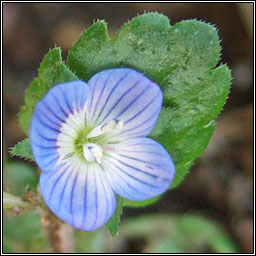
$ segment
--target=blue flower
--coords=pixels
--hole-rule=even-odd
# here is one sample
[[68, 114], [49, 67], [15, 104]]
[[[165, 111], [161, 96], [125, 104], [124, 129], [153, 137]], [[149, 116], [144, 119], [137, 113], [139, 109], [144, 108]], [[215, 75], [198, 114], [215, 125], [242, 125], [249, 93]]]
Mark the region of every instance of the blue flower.
[[45, 201], [51, 210], [60, 218], [74, 227], [87, 231], [92, 231], [104, 225], [116, 210], [116, 195], [133, 200], [144, 200], [157, 196], [169, 188], [174, 176], [175, 168], [171, 158], [167, 152], [160, 144], [146, 137], [155, 125], [162, 106], [162, 93], [159, 86], [140, 73], [127, 68], [119, 68], [102, 71], [96, 74], [89, 80], [88, 84], [82, 81], [74, 81], [56, 85], [46, 95], [36, 106], [30, 129], [30, 137], [34, 157], [42, 172], [40, 178], [40, 188]]

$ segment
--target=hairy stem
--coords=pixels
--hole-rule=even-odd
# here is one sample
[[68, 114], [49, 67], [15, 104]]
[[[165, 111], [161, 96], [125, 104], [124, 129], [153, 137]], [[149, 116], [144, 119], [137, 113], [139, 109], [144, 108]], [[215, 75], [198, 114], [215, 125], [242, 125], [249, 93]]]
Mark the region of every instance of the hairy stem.
[[53, 253], [70, 253], [74, 252], [73, 243], [73, 231], [72, 227], [62, 221], [57, 217], [54, 214], [46, 205], [42, 197], [41, 192], [38, 185], [38, 193], [34, 193], [33, 191], [26, 191], [24, 198], [17, 197], [6, 192], [3, 192], [3, 206], [7, 213], [11, 215], [20, 215], [27, 211], [36, 211], [41, 214], [41, 221], [42, 225], [46, 232], [49, 238], [49, 240]]
[[74, 252], [73, 243], [73, 232], [72, 227], [62, 221], [53, 214], [50, 209], [45, 210], [42, 213], [42, 225], [48, 234], [50, 243], [53, 253], [70, 253]]

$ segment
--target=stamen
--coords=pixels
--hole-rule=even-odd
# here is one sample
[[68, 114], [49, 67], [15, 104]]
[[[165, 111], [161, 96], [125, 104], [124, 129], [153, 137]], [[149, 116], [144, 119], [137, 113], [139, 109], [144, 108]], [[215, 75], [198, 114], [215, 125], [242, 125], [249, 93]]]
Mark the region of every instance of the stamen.
[[87, 139], [99, 136], [105, 133], [113, 132], [114, 131], [118, 131], [122, 129], [123, 129], [123, 122], [119, 120], [111, 120], [110, 122], [104, 125], [102, 125], [98, 126], [91, 131], [87, 136]]
[[104, 132], [102, 130], [102, 126], [99, 126], [95, 128], [86, 136], [87, 139], [99, 136], [103, 134]]
[[88, 143], [90, 144], [84, 144], [83, 147], [83, 151], [85, 159], [91, 162], [91, 161], [95, 161], [99, 163], [101, 163], [103, 155], [103, 151], [101, 147], [96, 144], [92, 143]]

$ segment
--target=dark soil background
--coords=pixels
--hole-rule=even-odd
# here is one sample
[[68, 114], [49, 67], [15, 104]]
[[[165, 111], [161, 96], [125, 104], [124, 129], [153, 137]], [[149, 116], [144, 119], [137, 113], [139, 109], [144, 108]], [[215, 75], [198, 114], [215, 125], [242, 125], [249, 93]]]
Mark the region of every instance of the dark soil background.
[[[157, 204], [143, 209], [125, 209], [123, 219], [139, 215], [145, 212], [157, 213], [185, 213], [198, 212], [215, 220], [233, 237], [242, 253], [253, 252], [253, 214], [254, 210], [253, 199], [253, 97], [254, 93], [253, 78], [253, 4], [217, 3], [4, 3], [3, 8], [3, 126], [4, 151], [6, 156], [9, 148], [25, 137], [18, 124], [17, 115], [23, 103], [23, 96], [28, 85], [37, 74], [37, 69], [44, 55], [56, 45], [63, 49], [63, 58], [65, 59], [68, 51], [84, 29], [89, 27], [95, 19], [103, 19], [107, 21], [111, 38], [124, 22], [145, 11], [157, 11], [167, 15], [170, 19], [171, 24], [187, 19], [196, 18], [216, 25], [219, 30], [222, 48], [222, 63], [227, 63], [231, 70], [233, 78], [231, 92], [223, 111], [217, 120], [216, 131], [204, 155], [197, 160], [184, 182], [176, 189], [165, 194]], [[137, 250], [136, 241], [128, 243], [129, 251], [133, 252]]]

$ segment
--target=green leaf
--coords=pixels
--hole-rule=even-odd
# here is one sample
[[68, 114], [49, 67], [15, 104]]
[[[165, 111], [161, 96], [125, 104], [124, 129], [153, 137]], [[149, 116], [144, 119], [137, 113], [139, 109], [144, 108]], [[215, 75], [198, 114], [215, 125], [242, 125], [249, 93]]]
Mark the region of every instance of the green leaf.
[[10, 154], [13, 156], [17, 156], [22, 157], [26, 159], [34, 161], [34, 159], [30, 143], [30, 139], [28, 138], [25, 139], [19, 142], [10, 150]]
[[170, 124], [164, 129], [162, 134], [157, 137], [153, 137], [165, 147], [170, 153], [176, 165], [176, 174], [175, 179], [172, 185], [173, 187], [179, 184], [183, 179], [187, 172], [188, 168], [181, 166], [187, 163], [191, 163], [204, 152], [214, 131], [214, 127], [213, 120], [222, 109], [228, 95], [231, 77], [230, 72], [226, 66], [223, 65], [215, 69], [208, 71], [201, 80], [194, 84], [184, 81], [184, 74], [179, 76], [179, 80], [175, 82], [168, 82], [171, 89], [167, 88], [173, 94], [172, 103], [176, 104], [175, 108], [170, 108], [169, 115], [172, 118]]
[[209, 142], [209, 140], [213, 133], [215, 128], [215, 123], [212, 121], [206, 125], [199, 128], [194, 128], [196, 129], [186, 131], [182, 136], [182, 139], [177, 136], [176, 139], [170, 140], [169, 145], [166, 140], [166, 136], [161, 136], [158, 140], [171, 154], [175, 161], [176, 173], [175, 178], [171, 186], [172, 188], [177, 186], [184, 178], [184, 177], [193, 163], [194, 158], [195, 159], [203, 153]]
[[200, 21], [194, 20], [183, 21], [171, 26], [167, 17], [157, 13], [148, 13], [137, 17], [123, 25], [112, 40], [108, 37], [107, 27], [105, 21], [98, 21], [86, 30], [68, 53], [67, 64], [81, 79], [88, 81], [93, 75], [102, 70], [117, 67], [130, 67], [142, 72], [147, 76], [160, 85], [164, 95], [164, 104], [158, 121], [150, 136], [163, 145], [170, 152], [176, 167], [176, 175], [172, 187], [177, 186], [183, 179], [194, 160], [204, 152], [214, 131], [214, 120], [223, 108], [229, 92], [231, 80], [231, 72], [225, 64], [215, 68], [220, 59], [220, 46], [218, 34], [215, 27]]
[[200, 70], [206, 71], [215, 66], [219, 62], [220, 49], [218, 36], [215, 28], [205, 23], [193, 20], [180, 22], [170, 28], [168, 17], [155, 13], [149, 13], [137, 17], [123, 26], [112, 41], [107, 34], [107, 29], [105, 21], [100, 21], [91, 26], [80, 38], [78, 42], [73, 46], [69, 52], [67, 60], [67, 64], [83, 80], [88, 81], [90, 77], [99, 71], [110, 68], [123, 66], [132, 67], [143, 72], [157, 83], [161, 83], [166, 77], [176, 70], [180, 70], [186, 68], [191, 68], [195, 69], [194, 65], [201, 66], [196, 68]]
[[74, 80], [78, 80], [78, 77], [68, 69], [66, 65], [62, 61], [61, 52], [61, 48], [55, 48], [51, 50], [46, 54], [39, 68], [38, 77], [33, 80], [29, 86], [26, 92], [25, 97], [25, 105], [21, 109], [19, 115], [19, 119], [20, 125], [25, 134], [29, 136], [29, 129], [35, 106], [45, 95], [49, 90], [51, 88], [57, 84], [64, 82], [72, 81]]
[[113, 215], [110, 219], [105, 225], [109, 231], [111, 235], [111, 236], [115, 236], [117, 234], [118, 228], [120, 224], [120, 217], [122, 213], [123, 207], [123, 198], [119, 196], [117, 198], [117, 204], [116, 209]]

